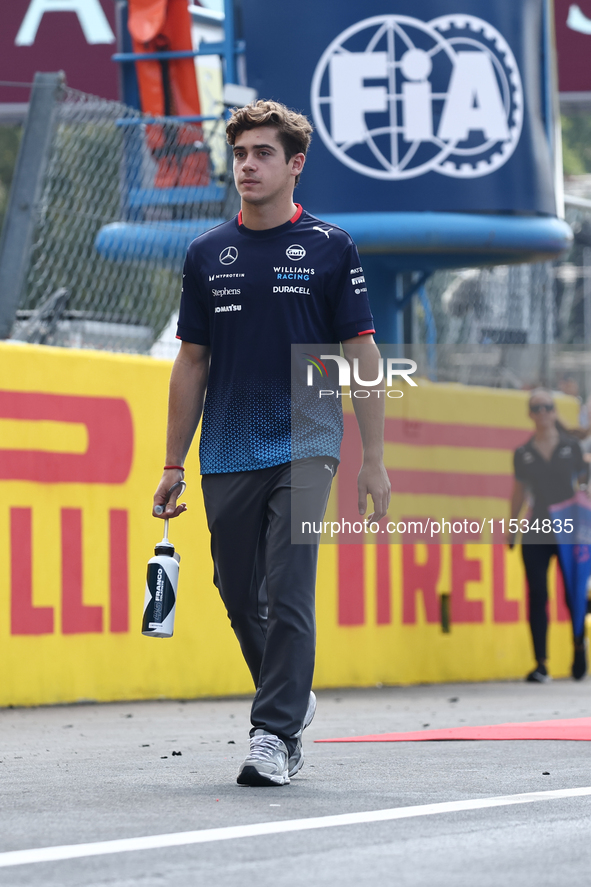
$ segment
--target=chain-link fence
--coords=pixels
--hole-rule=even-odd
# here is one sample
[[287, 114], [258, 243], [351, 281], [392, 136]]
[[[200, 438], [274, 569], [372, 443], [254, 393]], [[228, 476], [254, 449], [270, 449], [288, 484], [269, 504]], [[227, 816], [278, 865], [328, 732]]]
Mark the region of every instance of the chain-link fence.
[[158, 340], [172, 323], [179, 299], [182, 262], [189, 241], [211, 226], [233, 216], [237, 210], [237, 193], [227, 173], [224, 118], [201, 125], [167, 121], [143, 122], [136, 111], [125, 106], [64, 88], [57, 103], [53, 139], [35, 220], [34, 238], [26, 278], [12, 338], [55, 345], [169, 355]]
[[[427, 281], [426, 288], [432, 313], [431, 324], [436, 329], [437, 353], [437, 378], [442, 381], [520, 388], [542, 384], [577, 389], [585, 396], [591, 395], [591, 364], [587, 356], [591, 351], [591, 208], [567, 206], [566, 217], [575, 235], [572, 249], [559, 261], [489, 268], [437, 272]], [[422, 303], [417, 300], [413, 307], [412, 332], [409, 337], [415, 344], [426, 345], [428, 321]]]

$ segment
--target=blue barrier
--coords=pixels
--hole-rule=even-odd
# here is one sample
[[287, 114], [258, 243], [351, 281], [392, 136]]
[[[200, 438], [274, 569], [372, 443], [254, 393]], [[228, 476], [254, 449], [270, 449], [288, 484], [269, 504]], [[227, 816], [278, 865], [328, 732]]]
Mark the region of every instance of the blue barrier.
[[[414, 270], [431, 271], [435, 269], [552, 260], [566, 250], [572, 242], [572, 231], [564, 221], [553, 217], [521, 217], [452, 213], [363, 213], [329, 214], [324, 217], [325, 221], [344, 228], [351, 234], [362, 254], [387, 254], [391, 271]], [[157, 261], [180, 262], [189, 243], [195, 238], [225, 220], [216, 218], [207, 220], [193, 220], [146, 223], [118, 222], [103, 227], [95, 239], [96, 250], [105, 258], [116, 260], [140, 259]], [[162, 193], [163, 202], [169, 202], [171, 197]]]
[[491, 214], [424, 212], [378, 213], [350, 213], [326, 214], [323, 219], [347, 230], [356, 242], [361, 254], [387, 254], [391, 259], [392, 270], [433, 271], [439, 268], [445, 268], [553, 260], [569, 248], [573, 239], [572, 231], [567, 223], [553, 216], [542, 217], [503, 216]]
[[146, 223], [135, 223], [117, 222], [104, 226], [95, 238], [95, 247], [103, 258], [119, 261], [143, 260], [173, 264], [181, 261], [191, 241], [208, 230], [223, 222], [222, 217], [217, 219]]

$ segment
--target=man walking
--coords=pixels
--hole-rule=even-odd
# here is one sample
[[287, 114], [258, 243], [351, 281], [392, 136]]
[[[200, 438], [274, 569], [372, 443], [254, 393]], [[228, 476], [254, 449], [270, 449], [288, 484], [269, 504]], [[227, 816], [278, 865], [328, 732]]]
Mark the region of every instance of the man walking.
[[[373, 323], [357, 249], [347, 233], [314, 218], [293, 202], [293, 193], [303, 169], [312, 129], [307, 119], [274, 101], [260, 101], [234, 111], [227, 125], [227, 139], [233, 150], [235, 183], [242, 202], [238, 216], [197, 238], [189, 247], [185, 263], [178, 331], [182, 344], [171, 374], [165, 471], [154, 496], [154, 516], [174, 518], [186, 509], [167, 493], [184, 475], [183, 463], [203, 412], [200, 448], [202, 484], [214, 565], [214, 578], [256, 687], [251, 716], [250, 751], [238, 775], [239, 785], [284, 785], [301, 769], [304, 759], [300, 733], [314, 717], [316, 701], [311, 690], [315, 650], [315, 590], [318, 537], [307, 544], [291, 544], [292, 508], [304, 508], [311, 521], [322, 521], [339, 456], [342, 427], [340, 414], [318, 432], [310, 415], [310, 430], [299, 431], [296, 447], [292, 435], [291, 344], [342, 343], [348, 362], [357, 361], [357, 378], [374, 379], [379, 353], [373, 339]], [[368, 493], [374, 501], [373, 521], [387, 512], [391, 489], [383, 463], [383, 398], [353, 399], [364, 448], [364, 459], [358, 479], [360, 513], [365, 514]]]

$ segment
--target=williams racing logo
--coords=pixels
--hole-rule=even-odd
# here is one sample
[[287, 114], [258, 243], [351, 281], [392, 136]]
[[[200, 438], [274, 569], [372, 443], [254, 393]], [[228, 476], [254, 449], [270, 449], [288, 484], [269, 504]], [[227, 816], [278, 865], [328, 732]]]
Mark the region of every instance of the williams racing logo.
[[522, 129], [524, 96], [520, 73], [513, 52], [504, 37], [490, 23], [469, 14], [444, 15], [429, 22], [403, 15], [380, 15], [360, 21], [337, 36], [324, 52], [317, 65], [312, 81], [311, 102], [316, 127], [326, 147], [339, 161], [362, 175], [383, 180], [402, 180], [433, 172], [457, 178], [474, 178], [490, 174], [507, 162], [518, 144]]

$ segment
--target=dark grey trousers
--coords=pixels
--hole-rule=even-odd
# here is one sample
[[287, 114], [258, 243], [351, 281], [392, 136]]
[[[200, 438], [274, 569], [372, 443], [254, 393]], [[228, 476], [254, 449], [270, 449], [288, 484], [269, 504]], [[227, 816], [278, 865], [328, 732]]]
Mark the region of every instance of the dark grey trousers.
[[318, 523], [324, 516], [336, 463], [333, 459], [318, 457], [254, 471], [202, 476], [202, 484], [214, 565], [214, 582], [219, 590], [256, 688], [251, 714], [252, 734], [258, 727], [279, 736], [292, 753], [305, 715], [312, 683], [315, 655], [315, 588], [319, 538], [312, 535], [310, 544], [291, 544], [292, 511]]

